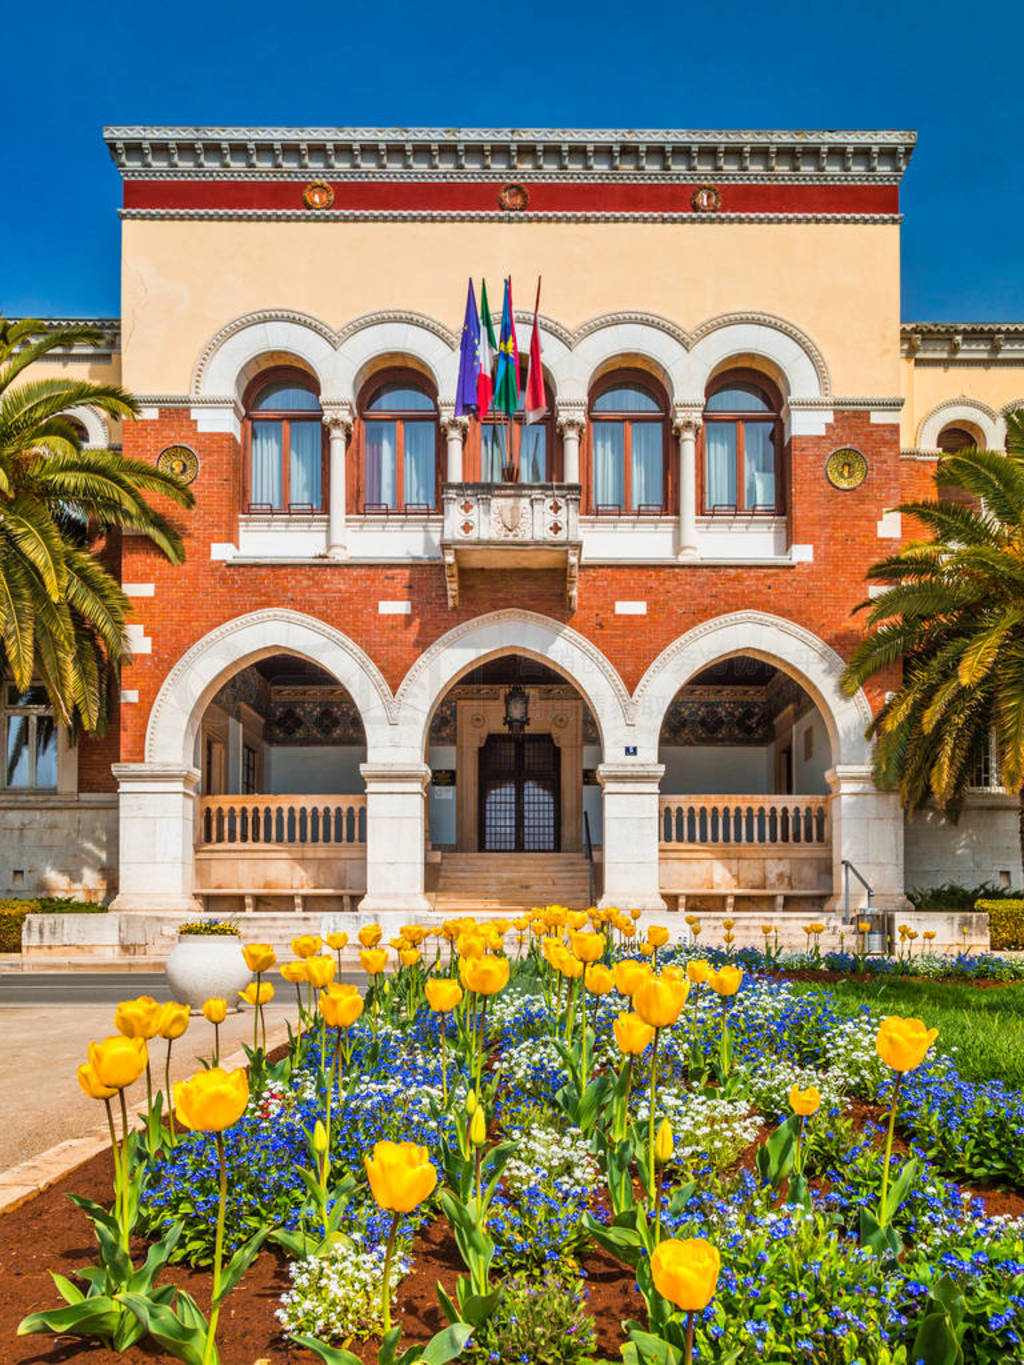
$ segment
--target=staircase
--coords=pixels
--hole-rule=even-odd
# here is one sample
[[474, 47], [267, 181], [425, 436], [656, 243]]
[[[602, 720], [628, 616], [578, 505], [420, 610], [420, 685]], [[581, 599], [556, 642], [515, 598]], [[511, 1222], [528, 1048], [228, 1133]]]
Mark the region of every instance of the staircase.
[[446, 915], [510, 912], [518, 914], [529, 908], [557, 903], [581, 910], [589, 905], [588, 863], [583, 853], [473, 853], [445, 851], [441, 857], [436, 890], [430, 894], [436, 911]]

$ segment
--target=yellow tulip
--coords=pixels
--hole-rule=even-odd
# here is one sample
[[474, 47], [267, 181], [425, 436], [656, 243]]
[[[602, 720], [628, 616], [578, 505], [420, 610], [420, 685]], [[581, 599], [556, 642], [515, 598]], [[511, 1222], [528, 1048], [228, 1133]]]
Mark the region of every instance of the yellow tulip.
[[649, 942], [644, 942], [639, 945], [639, 951], [645, 958], [649, 958], [653, 956], [656, 950], [654, 945]]
[[244, 1067], [229, 1073], [219, 1067], [198, 1071], [188, 1080], [176, 1083], [174, 1087], [174, 1107], [177, 1118], [190, 1130], [205, 1132], [220, 1132], [236, 1123], [245, 1111], [249, 1098], [248, 1078]]
[[381, 948], [372, 947], [362, 949], [359, 954], [359, 959], [364, 971], [371, 977], [384, 972], [387, 965], [387, 951]]
[[362, 997], [357, 993], [336, 993], [328, 991], [321, 994], [319, 998], [319, 1008], [326, 1025], [333, 1028], [349, 1028], [359, 1019], [363, 1011], [364, 1005]]
[[203, 1016], [212, 1024], [218, 1025], [224, 1022], [228, 1008], [227, 1001], [218, 997], [213, 997], [206, 1000], [202, 1007]]
[[180, 1038], [188, 1028], [190, 1016], [189, 1006], [171, 1002], [164, 1005], [158, 1017], [158, 1027], [157, 1031], [162, 1038], [169, 1040]]
[[737, 993], [743, 978], [743, 969], [738, 967], [726, 965], [711, 973], [708, 979], [708, 984], [719, 996], [731, 996]]
[[279, 970], [283, 979], [293, 985], [298, 985], [309, 980], [306, 960], [299, 960], [281, 964]]
[[478, 959], [483, 956], [487, 949], [487, 940], [483, 934], [473, 931], [461, 932], [456, 941], [455, 950], [459, 957], [464, 960]]
[[362, 996], [359, 987], [353, 983], [340, 983], [336, 981], [331, 981], [325, 989], [325, 993], [332, 996], [339, 997], [353, 995]]
[[463, 998], [463, 991], [459, 983], [450, 978], [429, 978], [425, 985], [425, 993], [428, 1005], [431, 1011], [438, 1013], [446, 1013], [456, 1008]]
[[337, 969], [337, 963], [335, 958], [327, 955], [313, 955], [304, 960], [308, 980], [315, 989], [321, 989], [334, 979]]
[[342, 932], [330, 933], [323, 936], [324, 942], [334, 951], [339, 951], [343, 949], [347, 946], [349, 939], [347, 932], [341, 931]]
[[648, 929], [647, 940], [655, 948], [662, 947], [668, 942], [670, 935], [669, 929], [664, 926], [657, 926], [652, 926]]
[[876, 1047], [879, 1057], [893, 1070], [903, 1073], [916, 1069], [922, 1062], [938, 1034], [937, 1028], [927, 1029], [920, 1019], [889, 1016], [881, 1021], [876, 1040]]
[[570, 980], [576, 980], [583, 974], [584, 964], [569, 951], [565, 949], [557, 960], [556, 966], [561, 975]]
[[656, 1159], [661, 1165], [665, 1165], [672, 1157], [674, 1149], [674, 1134], [670, 1123], [666, 1118], [658, 1128], [655, 1146]]
[[626, 1055], [639, 1056], [650, 1044], [654, 1037], [655, 1030], [645, 1022], [637, 1013], [619, 1013], [613, 1023], [613, 1032], [618, 1049]]
[[262, 1006], [270, 1003], [274, 997], [274, 986], [268, 982], [260, 982], [258, 988], [256, 983], [252, 983], [243, 990], [238, 992], [239, 996], [251, 1006]]
[[686, 975], [692, 984], [697, 985], [707, 984], [713, 972], [712, 966], [704, 960], [695, 959], [690, 961], [686, 965]]
[[614, 964], [613, 973], [616, 988], [619, 993], [632, 998], [639, 987], [645, 981], [649, 979], [651, 974], [649, 966], [632, 959], [624, 959]]
[[687, 975], [683, 968], [675, 964], [668, 964], [662, 968], [661, 975], [664, 980], [678, 982], [682, 983], [688, 981]]
[[375, 1144], [372, 1157], [364, 1154], [364, 1164], [374, 1199], [380, 1207], [398, 1213], [409, 1213], [431, 1195], [437, 1183], [436, 1171], [430, 1161], [426, 1147], [412, 1142], [395, 1142], [383, 1140]]
[[722, 926], [724, 930], [732, 930], [735, 926], [735, 921], [731, 919], [724, 919], [722, 922]]
[[650, 1268], [655, 1287], [660, 1294], [684, 1312], [699, 1312], [706, 1308], [714, 1295], [722, 1263], [717, 1249], [705, 1239], [668, 1239], [660, 1243], [651, 1255]]
[[858, 932], [864, 935], [868, 934], [871, 929], [871, 923], [868, 921], [860, 921], [857, 926]]
[[639, 921], [643, 913], [641, 909], [633, 907], [627, 912], [634, 922]]
[[821, 1096], [816, 1087], [811, 1086], [803, 1090], [795, 1085], [790, 1088], [788, 1095], [789, 1103], [795, 1114], [805, 1117], [809, 1117], [817, 1112], [821, 1104]]
[[620, 925], [620, 931], [624, 937], [631, 938], [635, 936], [637, 932], [637, 926], [627, 919]]
[[539, 937], [543, 936], [547, 931], [548, 926], [544, 919], [538, 918], [531, 921], [530, 925], [530, 929], [534, 936]]
[[152, 1039], [157, 1033], [162, 1007], [155, 999], [149, 996], [141, 996], [135, 999], [123, 1001], [117, 1005], [114, 1017], [114, 1025], [120, 1033], [129, 1038]]
[[679, 982], [654, 977], [639, 986], [633, 997], [634, 1009], [644, 1022], [653, 1027], [664, 1028], [675, 1024], [686, 1002], [689, 991], [689, 982]]
[[381, 926], [378, 924], [370, 924], [362, 927], [358, 932], [358, 938], [361, 945], [365, 948], [374, 948], [380, 943], [383, 933]]
[[401, 931], [401, 935], [410, 946], [417, 947], [423, 943], [427, 936], [427, 929], [421, 925], [412, 924], [403, 927]]
[[117, 1088], [105, 1086], [91, 1062], [85, 1062], [78, 1067], [77, 1073], [79, 1084], [86, 1095], [95, 1099], [108, 1099], [117, 1093]]
[[461, 961], [460, 966], [460, 977], [464, 988], [469, 991], [488, 996], [496, 994], [508, 984], [510, 973], [510, 964], [508, 958], [486, 955], [479, 958]]
[[421, 959], [421, 953], [416, 947], [411, 948], [404, 948], [399, 951], [399, 958], [402, 964], [407, 967], [415, 966]]
[[261, 974], [271, 969], [276, 963], [276, 955], [273, 949], [269, 944], [261, 943], [255, 943], [243, 946], [242, 951], [246, 964], [253, 973]]
[[292, 940], [291, 945], [292, 950], [297, 958], [306, 959], [313, 956], [319, 952], [321, 942], [318, 935], [302, 935]]
[[594, 995], [603, 995], [609, 993], [614, 987], [614, 979], [612, 971], [601, 963], [591, 963], [586, 968], [584, 981], [587, 991]]
[[766, 937], [769, 937], [774, 931], [774, 926], [771, 924], [761, 924], [761, 933]]
[[100, 1043], [90, 1043], [88, 1050], [89, 1061], [101, 1085], [118, 1090], [123, 1089], [138, 1079], [146, 1069], [148, 1057], [147, 1043], [143, 1037], [129, 1037], [118, 1034], [106, 1038]]
[[470, 1121], [469, 1136], [474, 1146], [478, 1147], [483, 1146], [486, 1141], [487, 1133], [486, 1119], [482, 1108], [477, 1108]]

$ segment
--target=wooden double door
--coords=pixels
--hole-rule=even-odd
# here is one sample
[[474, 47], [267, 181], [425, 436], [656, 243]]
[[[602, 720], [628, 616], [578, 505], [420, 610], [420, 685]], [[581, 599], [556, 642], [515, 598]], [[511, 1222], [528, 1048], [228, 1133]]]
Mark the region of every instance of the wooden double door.
[[490, 734], [479, 751], [478, 794], [478, 846], [481, 851], [504, 852], [559, 852], [561, 844], [561, 753], [550, 734], [510, 735]]

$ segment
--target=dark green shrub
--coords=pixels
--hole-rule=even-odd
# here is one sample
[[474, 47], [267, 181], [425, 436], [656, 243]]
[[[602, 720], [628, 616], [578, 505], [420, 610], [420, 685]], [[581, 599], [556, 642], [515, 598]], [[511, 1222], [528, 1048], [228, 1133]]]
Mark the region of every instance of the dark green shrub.
[[1024, 899], [1018, 897], [1014, 899], [981, 899], [977, 901], [974, 908], [988, 913], [991, 947], [992, 951], [1024, 949]]
[[107, 907], [103, 905], [76, 901], [66, 897], [0, 898], [0, 952], [17, 953], [21, 951], [21, 938], [24, 921], [29, 914], [70, 913], [106, 913]]
[[916, 910], [967, 911], [974, 909], [979, 899], [990, 901], [1000, 901], [1019, 898], [1022, 893], [987, 882], [972, 888], [953, 882], [948, 882], [934, 887], [912, 888], [905, 893]]

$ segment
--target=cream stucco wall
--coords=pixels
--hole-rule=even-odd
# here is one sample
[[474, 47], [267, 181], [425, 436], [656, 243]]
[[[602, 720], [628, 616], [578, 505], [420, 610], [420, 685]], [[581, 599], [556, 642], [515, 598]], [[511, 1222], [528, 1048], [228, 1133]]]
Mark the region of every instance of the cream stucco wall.
[[1018, 364], [1002, 362], [994, 365], [951, 363], [947, 365], [915, 364], [912, 359], [904, 358], [901, 363], [906, 401], [902, 415], [901, 442], [904, 448], [915, 447], [921, 423], [939, 404], [962, 398], [983, 403], [998, 413], [1008, 404], [1024, 399], [1024, 355]]
[[359, 223], [129, 220], [123, 224], [123, 322], [126, 385], [144, 394], [185, 394], [197, 356], [211, 336], [233, 318], [264, 308], [288, 308], [311, 314], [336, 328], [355, 317], [381, 309], [406, 309], [428, 314], [457, 332], [461, 325], [467, 275], [489, 279], [492, 307], [499, 307], [502, 276], [512, 273], [518, 308], [531, 307], [536, 276], [544, 276], [542, 311], [569, 328], [602, 313], [631, 309], [661, 314], [689, 330], [721, 313], [755, 310], [781, 315], [808, 333], [823, 351], [838, 395], [894, 395], [899, 383], [899, 231], [896, 225], [795, 224], [451, 223]]
[[[44, 380], [60, 379], [65, 381], [120, 386], [122, 382], [121, 354], [101, 350], [95, 355], [87, 351], [77, 351], [66, 354], [51, 352], [49, 357], [28, 366], [18, 377], [17, 385]], [[121, 422], [103, 417], [102, 421], [106, 428], [108, 438], [114, 445], [121, 442]]]

